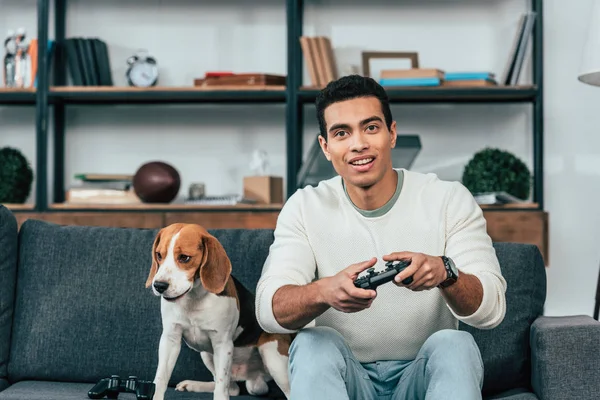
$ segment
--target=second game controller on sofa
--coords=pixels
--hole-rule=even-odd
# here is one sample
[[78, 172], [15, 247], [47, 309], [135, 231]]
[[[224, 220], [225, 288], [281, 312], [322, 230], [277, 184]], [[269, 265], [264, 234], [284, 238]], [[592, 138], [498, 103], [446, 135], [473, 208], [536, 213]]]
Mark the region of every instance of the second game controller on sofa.
[[100, 399], [105, 397], [105, 396], [111, 399], [117, 399], [119, 393], [135, 393], [137, 400], [150, 400], [153, 398], [155, 390], [155, 386], [153, 382], [139, 380], [134, 376], [130, 376], [126, 379], [122, 379], [117, 375], [112, 375], [111, 377], [102, 379], [92, 388], [88, 391], [88, 397], [92, 399]]

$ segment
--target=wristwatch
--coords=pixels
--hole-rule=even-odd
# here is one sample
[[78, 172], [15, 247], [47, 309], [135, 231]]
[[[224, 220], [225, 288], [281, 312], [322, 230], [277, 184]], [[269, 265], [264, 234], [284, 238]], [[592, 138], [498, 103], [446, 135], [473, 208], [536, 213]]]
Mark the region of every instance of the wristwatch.
[[445, 256], [441, 256], [445, 268], [447, 273], [447, 277], [446, 280], [439, 284], [438, 288], [446, 288], [450, 286], [456, 282], [459, 276], [459, 272], [454, 263], [451, 259]]

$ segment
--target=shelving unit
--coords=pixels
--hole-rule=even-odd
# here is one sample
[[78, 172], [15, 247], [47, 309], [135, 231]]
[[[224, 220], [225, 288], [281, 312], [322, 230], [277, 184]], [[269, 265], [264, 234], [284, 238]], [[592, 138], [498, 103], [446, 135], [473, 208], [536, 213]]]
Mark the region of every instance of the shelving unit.
[[[39, 51], [38, 64], [38, 90], [0, 90], [0, 105], [32, 105], [36, 107], [36, 196], [34, 209], [36, 213], [54, 213], [140, 211], [134, 207], [106, 207], [106, 210], [63, 206], [65, 182], [65, 109], [71, 105], [105, 106], [119, 104], [135, 104], [141, 106], [149, 104], [216, 103], [225, 106], [230, 103], [263, 103], [286, 104], [286, 127], [287, 185], [286, 192], [288, 197], [297, 189], [296, 175], [300, 168], [303, 152], [304, 106], [315, 101], [318, 89], [307, 87], [303, 81], [303, 56], [299, 39], [303, 35], [304, 0], [286, 0], [287, 46], [287, 86], [265, 90], [208, 90], [191, 87], [162, 87], [147, 89], [124, 87], [66, 87], [66, 61], [62, 45], [66, 37], [66, 20], [67, 0], [54, 0], [54, 33], [56, 44], [53, 60], [53, 82], [49, 81], [49, 62], [46, 51]], [[542, 0], [530, 0], [530, 8], [538, 14], [532, 37], [532, 53], [533, 81], [531, 86], [467, 88], [454, 87], [389, 89], [391, 103], [442, 103], [465, 104], [497, 103], [501, 104], [518, 103], [531, 105], [533, 112], [532, 126], [533, 156], [533, 207], [523, 207], [523, 212], [544, 212], [543, 157], [544, 72], [543, 65], [543, 15]], [[49, 12], [50, 0], [37, 0], [38, 44], [46, 43], [49, 36]], [[196, 207], [167, 206], [158, 208], [148, 207], [140, 209], [145, 212], [190, 211], [207, 211]], [[53, 181], [48, 183], [47, 164], [50, 149], [54, 153]], [[48, 148], [49, 131], [48, 120], [52, 112], [53, 149]], [[248, 206], [242, 211], [271, 212], [275, 210]], [[518, 211], [511, 207], [498, 210], [486, 208], [484, 212], [501, 211]], [[53, 186], [54, 198], [48, 199], [48, 184]], [[31, 210], [16, 207], [14, 211], [23, 212]]]

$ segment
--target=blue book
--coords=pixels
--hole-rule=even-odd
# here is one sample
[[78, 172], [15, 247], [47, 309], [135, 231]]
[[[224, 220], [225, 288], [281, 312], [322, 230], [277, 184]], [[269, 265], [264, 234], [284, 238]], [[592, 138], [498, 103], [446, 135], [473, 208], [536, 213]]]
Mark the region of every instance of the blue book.
[[440, 86], [441, 82], [440, 78], [436, 77], [431, 77], [429, 78], [398, 78], [380, 79], [379, 83], [383, 86]]
[[446, 73], [444, 79], [449, 81], [458, 80], [482, 80], [493, 79], [493, 74], [489, 72], [455, 72], [453, 73]]

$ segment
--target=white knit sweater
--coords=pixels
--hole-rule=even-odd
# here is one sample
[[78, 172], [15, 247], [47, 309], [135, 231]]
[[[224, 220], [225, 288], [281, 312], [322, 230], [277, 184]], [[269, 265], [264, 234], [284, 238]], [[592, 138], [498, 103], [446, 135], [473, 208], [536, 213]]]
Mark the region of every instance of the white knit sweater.
[[410, 251], [450, 257], [461, 272], [473, 274], [479, 278], [483, 286], [483, 301], [478, 310], [470, 316], [462, 317], [455, 314], [446, 303], [438, 288], [420, 292], [398, 287], [391, 282], [377, 288], [378, 295], [370, 308], [356, 313], [344, 313], [331, 308], [308, 325], [327, 326], [334, 328], [343, 335], [359, 361], [368, 362], [379, 360], [412, 360], [426, 339], [433, 333], [442, 329], [457, 329], [459, 320], [478, 328], [489, 329], [498, 325], [504, 318], [506, 282], [502, 276], [491, 240], [486, 231], [486, 223], [481, 210], [468, 190], [458, 182], [441, 181], [435, 174], [423, 174], [406, 170], [398, 170], [403, 178], [400, 194], [394, 204], [382, 215], [363, 214], [354, 206], [345, 192], [340, 176], [322, 182], [316, 187], [307, 187], [299, 190], [288, 199], [279, 215], [272, 244], [257, 287], [256, 312], [259, 323], [268, 332], [292, 333], [277, 323], [272, 310], [272, 299], [276, 290], [286, 284], [303, 285], [321, 277], [331, 276], [352, 264], [377, 257], [376, 270], [385, 269], [383, 255], [397, 251]]

